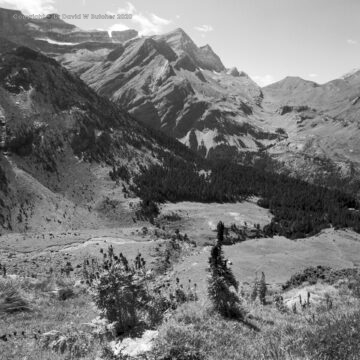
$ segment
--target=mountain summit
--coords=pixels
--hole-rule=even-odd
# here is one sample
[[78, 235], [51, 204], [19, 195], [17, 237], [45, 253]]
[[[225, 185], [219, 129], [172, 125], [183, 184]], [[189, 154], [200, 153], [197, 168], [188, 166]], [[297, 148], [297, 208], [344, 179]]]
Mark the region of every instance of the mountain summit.
[[208, 70], [220, 72], [226, 70], [220, 59], [214, 52], [210, 46], [208, 45], [198, 48], [192, 40], [184, 30], [180, 28], [177, 29], [164, 35], [159, 35], [153, 38], [158, 41], [164, 41], [179, 55], [186, 54], [193, 61], [195, 65], [201, 68]]

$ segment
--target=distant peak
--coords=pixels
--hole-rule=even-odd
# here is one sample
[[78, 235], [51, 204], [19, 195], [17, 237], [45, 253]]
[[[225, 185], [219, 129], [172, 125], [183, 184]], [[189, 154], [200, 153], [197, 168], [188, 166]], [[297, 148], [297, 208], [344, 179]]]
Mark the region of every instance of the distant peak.
[[246, 74], [242, 72], [245, 75], [240, 74], [240, 73], [236, 67], [233, 67], [227, 70], [227, 74], [234, 76], [234, 77], [245, 76]]
[[0, 13], [21, 13], [21, 11], [13, 9], [9, 9], [0, 7]]
[[317, 85], [317, 83], [313, 81], [304, 79], [298, 76], [288, 76], [279, 82], [291, 83], [298, 84], [303, 84], [314, 85], [312, 86]]
[[283, 79], [279, 81], [272, 83], [271, 84], [264, 87], [265, 88], [282, 88], [286, 89], [303, 88], [311, 88], [321, 86], [315, 82], [308, 80], [306, 80], [298, 76], [288, 76]]
[[178, 33], [182, 34], [187, 35], [185, 31], [181, 28], [180, 27], [175, 29], [174, 30], [169, 32], [170, 33]]
[[[174, 30], [164, 34], [163, 36], [168, 38], [171, 37], [176, 37], [192, 41], [189, 35], [181, 28], [177, 28]], [[160, 36], [162, 36], [161, 34]]]
[[360, 75], [360, 68], [356, 68], [347, 73], [342, 76], [342, 77], [340, 78], [345, 80], [358, 74], [359, 73]]
[[206, 50], [213, 51], [210, 45], [208, 44], [205, 45], [200, 47], [202, 49]]
[[308, 81], [298, 76], [287, 76], [282, 80], [287, 81], [297, 81], [308, 82]]

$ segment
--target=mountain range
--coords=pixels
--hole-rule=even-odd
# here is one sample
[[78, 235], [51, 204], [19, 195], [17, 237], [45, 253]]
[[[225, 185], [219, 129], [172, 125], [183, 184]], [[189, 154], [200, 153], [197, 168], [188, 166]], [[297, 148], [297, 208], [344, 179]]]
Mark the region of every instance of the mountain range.
[[226, 67], [208, 44], [199, 48], [181, 28], [162, 35], [142, 37], [134, 30], [112, 32], [100, 31], [84, 31], [61, 20], [54, 14], [40, 20], [25, 19], [19, 11], [0, 9], [0, 112], [5, 117], [11, 156], [0, 154], [0, 225], [7, 230], [31, 231], [57, 228], [61, 230], [83, 226], [107, 226], [133, 215], [129, 200], [124, 198], [121, 191], [113, 188], [109, 176], [111, 169], [125, 167], [135, 172], [144, 165], [162, 162], [167, 155], [187, 161], [198, 161], [199, 157], [245, 162], [265, 154], [275, 160], [278, 170], [312, 181], [356, 181], [360, 172], [360, 119], [360, 70], [322, 85], [295, 77], [289, 77], [263, 88], [257, 85], [244, 71]]

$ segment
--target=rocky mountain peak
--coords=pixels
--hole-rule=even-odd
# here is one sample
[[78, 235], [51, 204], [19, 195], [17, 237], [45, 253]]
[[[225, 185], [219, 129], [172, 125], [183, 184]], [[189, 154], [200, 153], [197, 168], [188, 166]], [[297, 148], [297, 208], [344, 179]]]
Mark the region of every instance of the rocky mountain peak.
[[209, 70], [214, 71], [220, 72], [226, 70], [220, 59], [208, 44], [202, 47], [198, 47], [184, 30], [180, 28], [178, 28], [168, 33], [163, 35], [154, 36], [154, 39], [158, 41], [160, 40], [164, 41], [179, 55], [186, 54], [192, 61], [195, 65], [201, 68]]
[[240, 75], [240, 73], [236, 67], [233, 67], [227, 70], [227, 74], [231, 75], [235, 77], [239, 77]]
[[306, 80], [300, 77], [296, 76], [288, 76], [284, 78], [284, 79], [269, 85], [264, 88], [267, 89], [281, 89], [286, 90], [304, 88], [302, 89], [308, 88], [312, 88], [320, 86], [316, 83], [312, 81]]
[[180, 54], [184, 52], [193, 52], [197, 47], [190, 37], [183, 29], [179, 28], [176, 29], [163, 35], [156, 36], [155, 39], [158, 40], [163, 40], [167, 42], [174, 50], [176, 53]]

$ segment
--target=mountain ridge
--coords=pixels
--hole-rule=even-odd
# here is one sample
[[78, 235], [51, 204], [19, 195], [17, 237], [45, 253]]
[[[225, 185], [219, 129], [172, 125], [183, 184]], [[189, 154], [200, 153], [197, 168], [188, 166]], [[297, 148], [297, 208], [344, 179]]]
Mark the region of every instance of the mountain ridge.
[[[267, 151], [275, 160], [280, 162], [279, 169], [309, 180], [328, 175], [328, 161], [339, 176], [358, 176], [360, 166], [357, 156], [360, 150], [355, 140], [358, 133], [359, 95], [357, 90], [358, 82], [356, 72], [346, 80], [336, 79], [323, 84], [291, 76], [261, 89], [246, 73], [235, 68], [226, 68], [210, 46], [198, 47], [184, 30], [178, 28], [165, 34], [141, 38], [136, 36], [118, 43], [106, 41], [86, 41], [86, 36], [77, 44], [68, 45], [52, 44], [45, 39], [38, 40], [30, 36], [26, 37], [28, 45], [52, 57], [79, 76], [99, 94], [108, 98], [131, 113], [136, 119], [175, 138], [203, 156], [241, 161], [250, 154], [250, 158]], [[24, 45], [25, 37], [19, 36], [18, 41]]]

